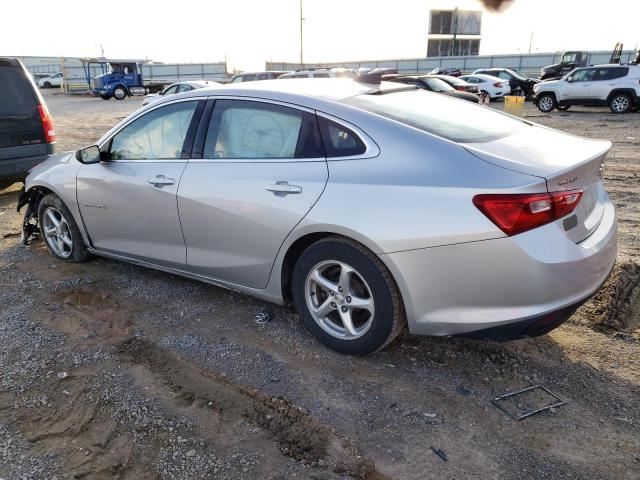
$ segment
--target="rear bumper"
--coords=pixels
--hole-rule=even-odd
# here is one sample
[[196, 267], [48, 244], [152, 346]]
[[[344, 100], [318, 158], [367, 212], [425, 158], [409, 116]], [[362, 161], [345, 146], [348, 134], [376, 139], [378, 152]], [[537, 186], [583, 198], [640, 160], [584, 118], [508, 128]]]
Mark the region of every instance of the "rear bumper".
[[[48, 155], [37, 155], [39, 156], [34, 156], [11, 159], [4, 159], [0, 160], [0, 180], [24, 180], [26, 177], [30, 169], [48, 159]], [[53, 146], [50, 147], [50, 153], [53, 153]]]
[[411, 333], [440, 336], [460, 335], [475, 332], [481, 337], [500, 337], [499, 330], [507, 338], [545, 333], [561, 323], [584, 301], [596, 292], [608, 276], [615, 262], [617, 246], [617, 225], [615, 209], [607, 196], [601, 224], [588, 238], [577, 244], [568, 239], [560, 224], [552, 223], [515, 236], [439, 247], [385, 254], [380, 256], [393, 274], [402, 295]]

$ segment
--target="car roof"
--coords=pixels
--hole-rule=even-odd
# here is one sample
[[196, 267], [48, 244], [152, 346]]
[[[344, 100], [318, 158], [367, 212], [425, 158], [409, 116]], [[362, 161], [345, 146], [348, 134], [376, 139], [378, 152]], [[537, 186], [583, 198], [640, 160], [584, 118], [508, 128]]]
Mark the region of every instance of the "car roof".
[[267, 80], [228, 84], [203, 88], [173, 95], [153, 103], [153, 107], [182, 98], [192, 98], [212, 96], [234, 96], [264, 98], [313, 108], [326, 105], [326, 101], [337, 102], [361, 94], [389, 91], [409, 88], [405, 85], [400, 85], [394, 82], [382, 82], [378, 85], [361, 83], [349, 78], [307, 78], [305, 79], [285, 79], [277, 81]]
[[462, 75], [460, 78], [477, 77], [487, 81], [497, 82], [495, 81], [501, 82], [505, 81], [505, 80], [495, 76], [491, 75], [478, 73], [473, 73], [475, 74]]

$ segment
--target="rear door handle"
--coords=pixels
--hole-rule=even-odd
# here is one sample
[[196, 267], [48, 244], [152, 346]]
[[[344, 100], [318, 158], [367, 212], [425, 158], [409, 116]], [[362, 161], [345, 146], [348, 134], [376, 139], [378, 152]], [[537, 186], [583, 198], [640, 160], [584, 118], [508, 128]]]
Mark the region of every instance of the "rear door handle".
[[148, 183], [153, 185], [153, 186], [161, 188], [166, 185], [172, 185], [176, 182], [173, 178], [165, 177], [165, 175], [157, 174], [154, 178], [148, 179]]
[[285, 181], [281, 181], [265, 187], [267, 191], [270, 191], [277, 195], [298, 194], [302, 192], [302, 187], [295, 185], [291, 185]]

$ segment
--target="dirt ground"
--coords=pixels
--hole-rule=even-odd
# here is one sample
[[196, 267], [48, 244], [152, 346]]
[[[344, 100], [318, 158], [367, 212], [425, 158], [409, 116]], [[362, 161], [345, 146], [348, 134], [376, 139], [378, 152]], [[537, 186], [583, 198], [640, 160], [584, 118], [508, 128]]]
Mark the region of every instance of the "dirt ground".
[[[607, 286], [562, 326], [544, 337], [502, 344], [404, 335], [382, 352], [363, 358], [344, 357], [323, 347], [306, 332], [293, 311], [265, 304], [250, 297], [178, 277], [101, 258], [82, 264], [65, 264], [50, 257], [41, 241], [24, 248], [19, 241], [20, 218], [16, 212], [17, 186], [0, 193], [0, 479], [303, 479], [464, 479], [639, 479], [640, 475], [640, 113], [617, 116], [603, 109], [574, 108], [565, 113], [542, 114], [528, 103], [523, 115], [530, 120], [579, 135], [612, 140], [614, 145], [606, 166], [605, 184], [617, 207], [620, 227], [618, 265]], [[142, 103], [139, 98], [122, 101], [64, 97], [47, 91], [46, 100], [53, 115], [61, 151], [89, 144]], [[568, 403], [521, 421], [512, 420], [490, 402], [499, 395], [541, 383]], [[255, 313], [270, 310], [274, 319], [266, 324], [255, 323]]]

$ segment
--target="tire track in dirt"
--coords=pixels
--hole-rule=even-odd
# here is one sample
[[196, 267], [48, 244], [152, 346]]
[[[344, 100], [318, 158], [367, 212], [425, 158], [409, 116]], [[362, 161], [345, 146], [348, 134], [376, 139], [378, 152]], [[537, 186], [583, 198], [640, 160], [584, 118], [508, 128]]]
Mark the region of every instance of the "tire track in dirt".
[[207, 370], [171, 352], [164, 350], [145, 338], [134, 337], [119, 345], [118, 351], [122, 357], [134, 365], [141, 365], [148, 370], [143, 376], [157, 376], [174, 395], [175, 402], [188, 409], [197, 416], [216, 415], [221, 423], [234, 424], [243, 419], [267, 432], [270, 437], [277, 442], [282, 454], [304, 463], [322, 467], [333, 472], [367, 480], [383, 480], [388, 478], [377, 471], [373, 462], [362, 457], [354, 444], [331, 428], [319, 422], [303, 409], [294, 405], [284, 398], [272, 397], [259, 392], [247, 386], [235, 383], [223, 375]]

